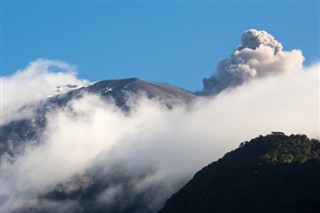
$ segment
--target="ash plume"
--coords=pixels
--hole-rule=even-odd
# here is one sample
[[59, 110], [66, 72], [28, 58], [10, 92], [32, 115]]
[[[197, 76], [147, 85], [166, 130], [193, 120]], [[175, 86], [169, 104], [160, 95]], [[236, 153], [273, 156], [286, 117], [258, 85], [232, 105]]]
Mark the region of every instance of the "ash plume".
[[301, 69], [304, 58], [300, 50], [284, 51], [282, 45], [270, 34], [265, 31], [260, 31], [253, 29], [251, 29], [244, 32], [241, 37], [241, 45], [237, 47], [229, 57], [224, 59], [219, 62], [216, 69], [211, 77], [203, 79], [203, 89], [200, 93], [208, 95], [212, 95], [217, 94], [226, 89], [231, 89], [249, 81], [253, 79], [258, 79], [283, 73]]

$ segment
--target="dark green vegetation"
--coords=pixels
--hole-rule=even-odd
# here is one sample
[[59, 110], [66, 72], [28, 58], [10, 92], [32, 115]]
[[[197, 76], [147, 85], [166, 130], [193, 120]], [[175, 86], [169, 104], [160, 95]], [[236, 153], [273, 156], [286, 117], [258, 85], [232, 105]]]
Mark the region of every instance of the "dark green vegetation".
[[320, 212], [320, 144], [318, 140], [310, 140], [304, 135], [295, 135], [287, 136], [282, 133], [274, 132], [266, 137], [261, 136], [248, 142], [241, 143], [239, 148], [226, 154], [222, 159], [212, 163], [204, 168], [195, 175], [193, 179], [167, 201], [164, 208], [159, 211], [159, 213], [176, 213], [237, 212], [269, 212]]

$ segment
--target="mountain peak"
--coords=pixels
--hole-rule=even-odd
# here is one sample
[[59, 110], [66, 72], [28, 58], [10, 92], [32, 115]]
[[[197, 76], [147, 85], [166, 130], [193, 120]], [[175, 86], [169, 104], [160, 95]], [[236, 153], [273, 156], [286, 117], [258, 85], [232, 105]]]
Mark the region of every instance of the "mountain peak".
[[172, 85], [164, 83], [149, 82], [138, 78], [128, 78], [124, 79], [104, 80], [89, 84], [85, 86], [76, 86], [68, 87], [63, 92], [53, 96], [50, 96], [50, 102], [55, 104], [62, 105], [73, 99], [73, 97], [81, 97], [85, 93], [90, 93], [98, 95], [104, 98], [111, 98], [115, 100], [116, 105], [123, 109], [128, 110], [129, 106], [127, 105], [127, 101], [131, 95], [144, 95], [150, 99], [154, 99], [158, 100], [162, 102], [170, 108], [177, 104], [182, 103], [189, 103], [197, 97], [194, 93], [188, 91]]

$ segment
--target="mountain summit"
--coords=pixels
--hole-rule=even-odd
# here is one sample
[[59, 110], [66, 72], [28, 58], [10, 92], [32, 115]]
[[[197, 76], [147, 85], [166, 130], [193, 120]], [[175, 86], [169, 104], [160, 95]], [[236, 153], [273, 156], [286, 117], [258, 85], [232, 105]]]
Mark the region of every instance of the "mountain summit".
[[151, 99], [155, 99], [160, 101], [166, 104], [170, 109], [174, 105], [180, 103], [190, 103], [196, 96], [195, 94], [188, 91], [169, 84], [163, 83], [158, 83], [145, 81], [138, 78], [127, 78], [129, 79], [105, 80], [96, 82], [85, 86], [67, 85], [69, 88], [61, 92], [50, 98], [51, 102], [60, 104], [68, 101], [73, 98], [78, 97], [84, 93], [90, 93], [99, 95], [103, 98], [111, 98], [115, 100], [116, 105], [121, 108], [128, 109], [127, 101], [131, 95], [144, 95]]

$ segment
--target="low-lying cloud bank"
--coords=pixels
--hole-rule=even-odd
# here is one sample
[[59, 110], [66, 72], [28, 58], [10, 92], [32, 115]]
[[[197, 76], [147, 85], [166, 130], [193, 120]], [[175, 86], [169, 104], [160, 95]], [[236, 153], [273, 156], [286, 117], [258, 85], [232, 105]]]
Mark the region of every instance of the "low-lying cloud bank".
[[[248, 34], [264, 34], [260, 39], [243, 37], [242, 46], [237, 48], [238, 53], [245, 51], [253, 52], [261, 49], [279, 58], [268, 74], [266, 69], [257, 68], [254, 75], [248, 74], [231, 90], [224, 90], [225, 86], [219, 88], [219, 94], [209, 98], [200, 98], [191, 106], [177, 106], [170, 110], [154, 100], [150, 100], [142, 95], [136, 100], [130, 102], [131, 112], [127, 114], [117, 108], [112, 102], [108, 102], [93, 94], [88, 94], [77, 100], [70, 102], [68, 107], [52, 111], [47, 114], [48, 125], [39, 139], [41, 145], [30, 150], [17, 158], [13, 165], [2, 162], [1, 175], [1, 212], [29, 211], [37, 212], [80, 212], [87, 209], [98, 211], [102, 209], [113, 209], [113, 212], [154, 212], [161, 207], [166, 199], [186, 182], [194, 173], [207, 164], [221, 157], [228, 151], [235, 148], [243, 141], [275, 131], [280, 131], [290, 134], [302, 133], [314, 138], [319, 138], [319, 83], [320, 63], [302, 69], [300, 50], [292, 54], [299, 56], [295, 64], [288, 66], [287, 57], [279, 55], [291, 54], [283, 52], [281, 45], [271, 38], [269, 34], [253, 31]], [[14, 75], [3, 79], [4, 97], [3, 112], [4, 124], [12, 118], [18, 119], [21, 115], [19, 110], [24, 104], [39, 100], [52, 92], [55, 86], [63, 84], [83, 84], [87, 82], [77, 79], [72, 72], [49, 72], [45, 65], [53, 61], [39, 60], [34, 62], [26, 69]], [[72, 197], [72, 192], [81, 192], [88, 197]], [[20, 91], [25, 91], [28, 98], [19, 100]], [[226, 76], [217, 71], [223, 82], [234, 74]], [[30, 71], [30, 67], [37, 67], [37, 75]], [[62, 191], [67, 193], [70, 197], [57, 196]], [[49, 87], [43, 88], [43, 79], [47, 80]], [[243, 61], [251, 66], [252, 60]], [[255, 80], [246, 81], [248, 75]], [[89, 196], [93, 188], [96, 195]], [[258, 61], [255, 66], [265, 66]], [[62, 68], [70, 66], [62, 62]], [[15, 106], [14, 110], [9, 110], [11, 106]], [[264, 76], [258, 78], [251, 76]], [[278, 71], [275, 65], [279, 65]]]

